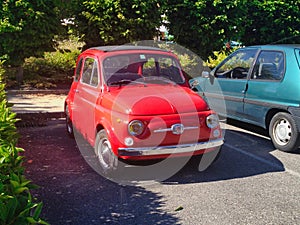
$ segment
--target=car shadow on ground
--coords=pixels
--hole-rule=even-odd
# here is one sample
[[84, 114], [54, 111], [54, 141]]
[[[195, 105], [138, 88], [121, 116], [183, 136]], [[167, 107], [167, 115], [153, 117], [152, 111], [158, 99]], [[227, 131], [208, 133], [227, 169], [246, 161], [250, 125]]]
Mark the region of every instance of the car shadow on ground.
[[[285, 171], [284, 165], [276, 157], [272, 155], [272, 151], [277, 151], [273, 146], [267, 134], [266, 130], [262, 129], [262, 128], [239, 122], [230, 120], [228, 124], [236, 126], [241, 129], [233, 129], [227, 128], [225, 134], [225, 144], [223, 145], [221, 154], [218, 160], [206, 170], [201, 172], [194, 170], [198, 167], [193, 162], [189, 163], [180, 171], [172, 177], [162, 182], [165, 184], [180, 184], [193, 183], [217, 181], [224, 180], [249, 177], [272, 172], [281, 172]], [[284, 154], [290, 154], [289, 152]]]

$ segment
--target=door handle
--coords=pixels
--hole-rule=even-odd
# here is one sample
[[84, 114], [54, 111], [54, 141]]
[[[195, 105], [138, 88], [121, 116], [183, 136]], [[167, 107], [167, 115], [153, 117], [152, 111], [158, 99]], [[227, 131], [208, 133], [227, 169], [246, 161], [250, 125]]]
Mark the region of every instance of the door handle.
[[79, 93], [79, 90], [77, 89], [74, 90], [75, 93]]
[[247, 83], [244, 90], [242, 92], [243, 94], [247, 92], [246, 91], [248, 90], [248, 83]]

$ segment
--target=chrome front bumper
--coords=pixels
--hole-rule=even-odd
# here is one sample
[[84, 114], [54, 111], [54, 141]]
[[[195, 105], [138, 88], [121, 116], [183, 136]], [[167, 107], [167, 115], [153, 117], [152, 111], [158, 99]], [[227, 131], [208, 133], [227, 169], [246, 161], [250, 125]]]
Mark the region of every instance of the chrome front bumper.
[[161, 146], [151, 147], [123, 148], [119, 148], [118, 151], [119, 156], [142, 156], [161, 155], [168, 154], [185, 153], [192, 152], [200, 150], [203, 150], [220, 146], [224, 143], [223, 138], [222, 138], [211, 140], [207, 142], [202, 142], [190, 144], [183, 144], [177, 145]]

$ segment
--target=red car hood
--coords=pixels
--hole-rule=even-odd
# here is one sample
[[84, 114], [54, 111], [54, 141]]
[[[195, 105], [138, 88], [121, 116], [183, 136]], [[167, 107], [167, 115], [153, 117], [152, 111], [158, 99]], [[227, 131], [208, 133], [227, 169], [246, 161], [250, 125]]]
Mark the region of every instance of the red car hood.
[[151, 85], [143, 86], [130, 85], [120, 88], [116, 89], [112, 89], [107, 93], [103, 95], [101, 103], [105, 108], [110, 108], [114, 111], [131, 115], [161, 115], [183, 113], [208, 110], [208, 107], [205, 101], [197, 94], [188, 88], [172, 85]]

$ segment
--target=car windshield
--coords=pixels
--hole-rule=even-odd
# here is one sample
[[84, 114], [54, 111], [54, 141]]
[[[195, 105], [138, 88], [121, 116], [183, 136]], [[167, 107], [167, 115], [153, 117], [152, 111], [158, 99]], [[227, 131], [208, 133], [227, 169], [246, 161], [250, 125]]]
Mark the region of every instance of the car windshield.
[[[121, 54], [116, 56], [112, 56], [107, 58], [103, 61], [103, 69], [104, 77], [106, 84], [110, 86], [126, 84], [130, 83], [134, 84], [142, 82], [149, 83], [157, 83], [159, 79], [163, 83], [170, 83], [170, 82], [180, 84], [184, 83], [184, 78], [181, 71], [178, 61], [174, 58], [170, 56], [161, 54], [145, 54], [137, 53], [135, 54]], [[130, 82], [135, 81], [137, 82]]]

